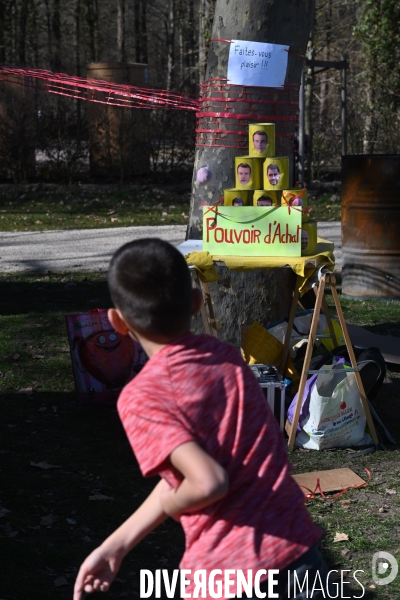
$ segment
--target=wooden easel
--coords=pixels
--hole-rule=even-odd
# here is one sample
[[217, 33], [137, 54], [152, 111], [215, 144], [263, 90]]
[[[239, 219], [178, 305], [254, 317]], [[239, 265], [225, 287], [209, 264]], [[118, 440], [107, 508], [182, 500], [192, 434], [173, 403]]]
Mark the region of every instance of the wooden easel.
[[200, 291], [202, 295], [203, 299], [200, 309], [205, 330], [207, 334], [212, 335], [218, 339], [217, 324], [211, 298], [209, 287], [207, 282], [201, 282], [198, 271], [194, 268], [191, 268], [190, 271], [195, 285]]
[[[329, 285], [335, 304], [336, 309], [350, 359], [360, 393], [362, 403], [365, 411], [367, 423], [375, 445], [379, 443], [362, 382], [351, 342], [335, 285], [336, 281], [333, 273], [326, 273], [321, 276], [318, 286], [318, 290], [315, 286], [316, 300], [310, 331], [308, 337], [306, 352], [300, 380], [297, 401], [292, 424], [286, 421], [286, 430], [289, 436], [288, 445], [290, 449], [293, 449], [295, 441], [297, 427], [307, 378], [310, 373], [309, 369], [312, 353], [317, 335], [316, 335], [320, 312], [322, 307], [328, 324], [330, 335], [335, 346], [337, 346], [337, 342], [324, 293], [326, 284]], [[291, 333], [299, 299], [298, 285], [296, 287], [288, 322], [288, 326], [283, 350], [280, 368], [281, 374], [285, 367], [288, 354]]]
[[[368, 426], [375, 445], [379, 445], [378, 439], [359, 371], [351, 342], [335, 285], [336, 281], [333, 273], [326, 273], [321, 276], [318, 286], [314, 287], [316, 301], [307, 343], [307, 347], [299, 385], [298, 396], [292, 425], [287, 420], [285, 428], [289, 436], [288, 445], [291, 450], [294, 446], [297, 426], [299, 419], [300, 411], [307, 378], [310, 373], [309, 368], [314, 346], [317, 337], [321, 337], [316, 335], [320, 312], [322, 307], [329, 329], [329, 334], [325, 337], [330, 337], [335, 347], [338, 345], [325, 296], [325, 286], [329, 285], [334, 301], [339, 320], [352, 366], [347, 372], [354, 371], [362, 402], [365, 412]], [[202, 292], [203, 302], [201, 306], [201, 313], [206, 333], [218, 337], [217, 326], [208, 283], [201, 281], [197, 270], [192, 268], [191, 273], [196, 287]], [[299, 285], [296, 284], [293, 299], [279, 368], [280, 374], [284, 373], [289, 350], [291, 334], [299, 301]]]

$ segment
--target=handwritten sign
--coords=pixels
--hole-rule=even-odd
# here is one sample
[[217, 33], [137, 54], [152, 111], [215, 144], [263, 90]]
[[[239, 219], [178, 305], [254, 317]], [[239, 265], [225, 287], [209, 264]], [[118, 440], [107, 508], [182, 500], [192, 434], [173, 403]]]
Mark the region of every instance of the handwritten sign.
[[257, 86], [266, 87], [283, 87], [285, 80], [287, 68], [289, 46], [257, 42], [251, 42], [240, 40], [232, 40], [230, 46], [227, 76], [230, 84], [237, 85]]
[[261, 256], [292, 257], [301, 255], [301, 212], [293, 209], [289, 211], [287, 207], [250, 207], [224, 206], [219, 208], [209, 207], [203, 207], [203, 250], [207, 251], [212, 255], [241, 256]]

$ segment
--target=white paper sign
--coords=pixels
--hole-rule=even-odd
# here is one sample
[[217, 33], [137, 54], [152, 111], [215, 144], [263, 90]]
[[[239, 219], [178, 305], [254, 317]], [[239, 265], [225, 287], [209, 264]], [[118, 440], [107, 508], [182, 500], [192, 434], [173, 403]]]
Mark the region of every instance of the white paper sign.
[[230, 46], [227, 78], [229, 83], [235, 85], [239, 85], [269, 87], [283, 87], [286, 75], [287, 67], [289, 46], [257, 42], [251, 42], [240, 40], [232, 40]]

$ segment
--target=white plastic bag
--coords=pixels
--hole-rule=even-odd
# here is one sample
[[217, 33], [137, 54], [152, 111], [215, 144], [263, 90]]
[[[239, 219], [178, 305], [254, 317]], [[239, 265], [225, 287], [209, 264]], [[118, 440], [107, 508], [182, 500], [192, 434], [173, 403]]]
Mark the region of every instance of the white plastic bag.
[[371, 442], [370, 436], [365, 433], [366, 417], [356, 379], [355, 373], [343, 371], [343, 364], [323, 367], [331, 372], [318, 374], [316, 382], [311, 391], [308, 415], [300, 424], [301, 430], [296, 437], [296, 446], [318, 450], [335, 447], [365, 445]]

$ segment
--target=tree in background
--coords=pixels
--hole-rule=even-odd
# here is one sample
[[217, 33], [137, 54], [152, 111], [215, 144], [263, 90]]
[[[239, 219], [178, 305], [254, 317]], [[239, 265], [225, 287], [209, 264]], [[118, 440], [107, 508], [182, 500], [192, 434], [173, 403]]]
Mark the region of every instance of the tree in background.
[[383, 152], [398, 152], [400, 147], [400, 135], [399, 130], [400, 116], [400, 4], [397, 0], [365, 0], [361, 3], [362, 9], [358, 24], [355, 29], [355, 35], [362, 43], [365, 62], [366, 100], [364, 148], [366, 153]]
[[[0, 0], [0, 64], [52, 70], [85, 77], [87, 63], [121, 61], [145, 63], [149, 65], [149, 87], [175, 90], [197, 96], [204, 77], [216, 0], [140, 0], [111, 2], [103, 0]], [[343, 53], [348, 56], [350, 67], [347, 80], [348, 132], [348, 153], [400, 152], [399, 105], [399, 53], [400, 3], [396, 0], [315, 0], [316, 8], [312, 34], [307, 51], [308, 56], [323, 60], [340, 60]], [[306, 131], [309, 136], [309, 156], [312, 160], [312, 177], [323, 177], [329, 170], [340, 169], [340, 73], [333, 70], [318, 74], [309, 68], [306, 79]], [[155, 168], [159, 172], [171, 168], [171, 156], [177, 157], [176, 145], [186, 144], [184, 155], [188, 173], [193, 159], [187, 151], [194, 136], [193, 118], [158, 116], [150, 120], [148, 144], [157, 142], [155, 156], [161, 156]], [[81, 124], [68, 130], [84, 132], [86, 108], [84, 103], [71, 105], [70, 114], [75, 115]], [[42, 111], [53, 105], [57, 111], [56, 97], [44, 99], [44, 93], [37, 97], [37, 109]], [[248, 5], [243, 2], [239, 5], [237, 32], [241, 31], [242, 21], [248, 19]], [[292, 0], [288, 6], [306, 10], [309, 2], [296, 3]], [[268, 0], [266, 10], [276, 10], [279, 1]], [[158, 127], [166, 137], [160, 143], [154, 138]], [[233, 7], [230, 1], [226, 5], [228, 14]], [[266, 8], [260, 1], [260, 14]]]

